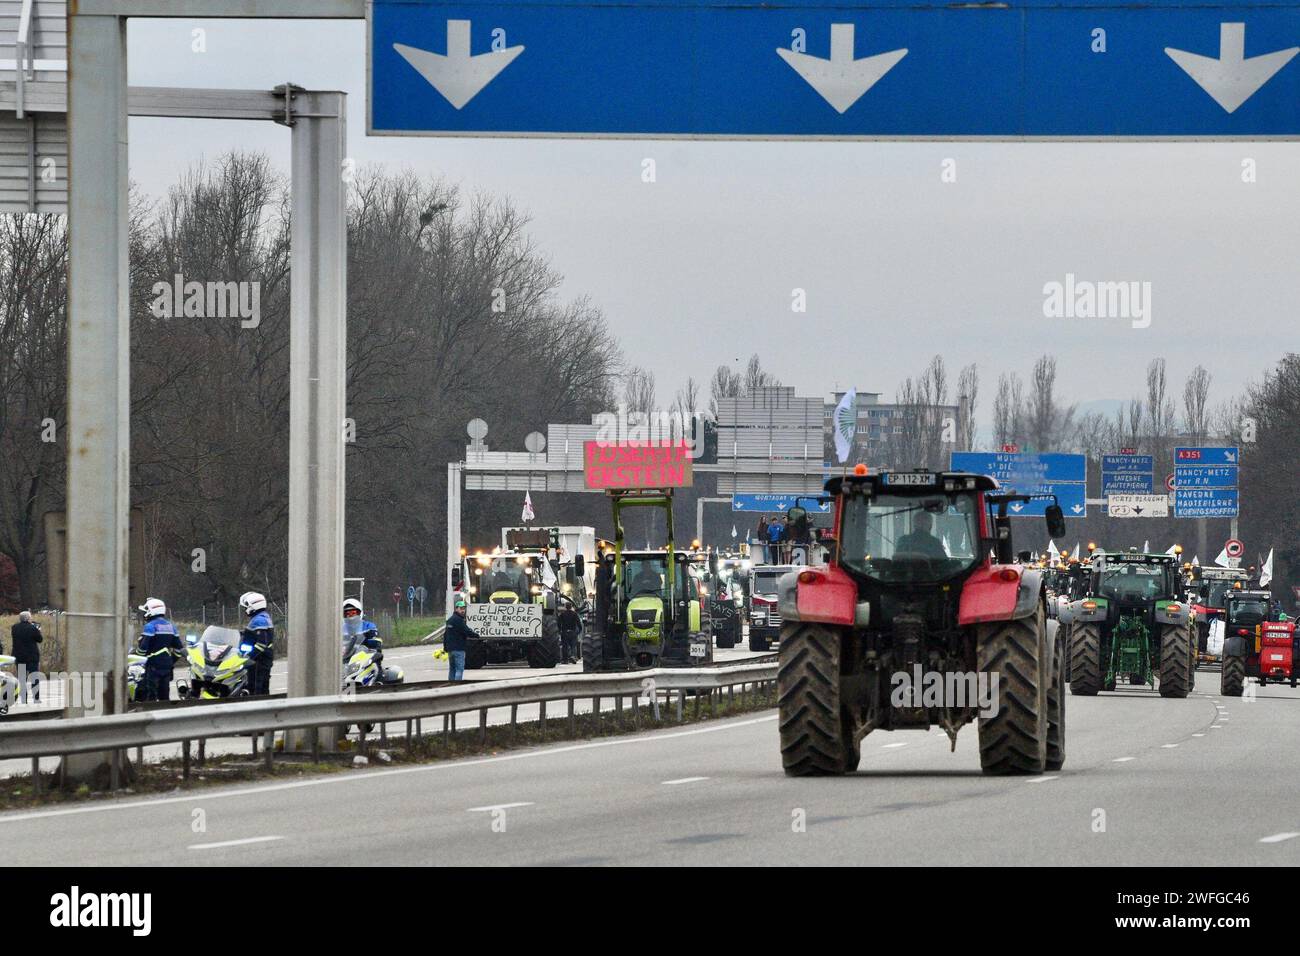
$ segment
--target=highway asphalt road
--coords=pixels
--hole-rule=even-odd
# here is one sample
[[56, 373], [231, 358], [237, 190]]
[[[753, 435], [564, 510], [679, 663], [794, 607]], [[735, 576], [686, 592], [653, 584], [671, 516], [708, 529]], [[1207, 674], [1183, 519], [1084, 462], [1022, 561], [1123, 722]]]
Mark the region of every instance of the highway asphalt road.
[[284, 783], [208, 789], [200, 792], [0, 815], [0, 834], [32, 864], [354, 864], [740, 864], [1087, 864], [1166, 865], [1300, 864], [1300, 748], [1295, 747], [1300, 691], [1271, 684], [1253, 701], [1218, 697], [1218, 673], [1201, 671], [1193, 697], [1166, 701], [1150, 690], [1124, 688], [1092, 698], [1067, 698], [1067, 761], [1063, 771], [1036, 777], [984, 777], [979, 773], [975, 728], [963, 729], [954, 754], [942, 732], [879, 733], [865, 738], [860, 771], [842, 778], [787, 778], [781, 770], [774, 710], [701, 725], [413, 767], [377, 769]]

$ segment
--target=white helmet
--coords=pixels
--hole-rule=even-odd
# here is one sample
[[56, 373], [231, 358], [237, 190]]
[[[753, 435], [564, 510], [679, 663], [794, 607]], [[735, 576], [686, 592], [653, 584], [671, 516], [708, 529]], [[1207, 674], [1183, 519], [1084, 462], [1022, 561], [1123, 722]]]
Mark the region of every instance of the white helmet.
[[363, 615], [362, 603], [357, 599], [353, 598], [349, 598], [344, 600], [342, 607], [344, 617], [348, 616], [349, 611], [353, 611], [358, 615]]
[[146, 619], [166, 615], [167, 611], [165, 604], [161, 600], [154, 598], [150, 598], [138, 609], [145, 614]]
[[239, 604], [240, 608], [245, 614], [250, 616], [257, 611], [266, 609], [267, 605], [265, 596], [257, 592], [250, 592], [243, 593], [239, 599]]

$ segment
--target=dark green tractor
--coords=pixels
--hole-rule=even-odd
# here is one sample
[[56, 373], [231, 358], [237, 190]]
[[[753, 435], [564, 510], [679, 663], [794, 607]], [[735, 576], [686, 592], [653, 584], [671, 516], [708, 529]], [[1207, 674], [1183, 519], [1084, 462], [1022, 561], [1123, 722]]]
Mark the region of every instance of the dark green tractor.
[[1092, 559], [1086, 593], [1063, 608], [1063, 621], [1068, 623], [1070, 655], [1070, 687], [1073, 695], [1092, 696], [1102, 690], [1113, 691], [1121, 680], [1133, 686], [1157, 687], [1162, 697], [1185, 698], [1193, 688], [1195, 672], [1195, 647], [1191, 630], [1191, 607], [1183, 600], [1179, 558], [1170, 554], [1148, 554], [1133, 551], [1098, 553]]

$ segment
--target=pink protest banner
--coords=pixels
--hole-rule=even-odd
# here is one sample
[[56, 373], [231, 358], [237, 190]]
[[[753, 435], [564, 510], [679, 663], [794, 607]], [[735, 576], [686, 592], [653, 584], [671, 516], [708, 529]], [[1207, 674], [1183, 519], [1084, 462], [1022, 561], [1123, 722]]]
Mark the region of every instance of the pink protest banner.
[[584, 442], [584, 467], [586, 487], [592, 489], [622, 489], [690, 487], [693, 483], [693, 467], [688, 444], [634, 443], [606, 444], [596, 441]]

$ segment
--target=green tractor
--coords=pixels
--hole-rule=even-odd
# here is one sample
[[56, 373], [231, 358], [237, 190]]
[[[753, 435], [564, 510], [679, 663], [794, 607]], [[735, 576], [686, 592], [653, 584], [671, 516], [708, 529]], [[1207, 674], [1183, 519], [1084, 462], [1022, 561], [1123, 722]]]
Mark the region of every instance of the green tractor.
[[1061, 622], [1068, 625], [1070, 656], [1071, 694], [1090, 697], [1102, 690], [1113, 691], [1121, 678], [1130, 685], [1157, 687], [1162, 697], [1186, 698], [1195, 684], [1195, 645], [1191, 633], [1192, 608], [1181, 598], [1182, 584], [1177, 554], [1145, 554], [1133, 549], [1127, 552], [1099, 552], [1092, 558], [1086, 593], [1061, 609]]
[[[692, 571], [690, 554], [674, 549], [671, 489], [608, 490], [613, 508], [615, 535], [613, 547], [600, 553], [595, 578], [595, 607], [591, 627], [584, 632], [582, 652], [583, 672], [645, 669], [665, 664], [673, 666], [696, 666], [712, 662], [712, 639], [702, 622], [700, 576]], [[624, 548], [623, 511], [635, 507], [661, 508], [666, 515], [667, 541], [665, 549], [631, 551]]]

